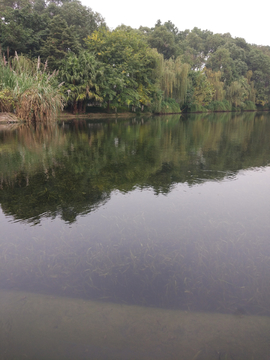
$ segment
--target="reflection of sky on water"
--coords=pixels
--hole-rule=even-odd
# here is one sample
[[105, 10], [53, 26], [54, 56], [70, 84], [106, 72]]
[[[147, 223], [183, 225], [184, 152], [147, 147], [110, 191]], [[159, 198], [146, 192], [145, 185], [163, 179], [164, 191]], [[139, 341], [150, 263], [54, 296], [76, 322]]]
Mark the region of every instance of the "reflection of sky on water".
[[175, 185], [173, 190], [165, 196], [161, 194], [156, 196], [151, 189], [145, 190], [135, 190], [126, 194], [116, 191], [111, 194], [111, 199], [104, 205], [89, 216], [78, 218], [78, 226], [82, 225], [86, 226], [91, 223], [93, 227], [97, 224], [104, 229], [113, 228], [117, 229], [120, 223], [123, 228], [130, 225], [133, 230], [137, 227], [137, 231], [143, 231], [138, 228], [147, 228], [151, 226], [156, 228], [158, 233], [162, 231], [166, 232], [172, 228], [179, 227], [181, 223], [185, 226], [189, 220], [191, 228], [204, 229], [210, 223], [228, 222], [228, 225], [240, 224], [250, 230], [255, 228], [263, 230], [262, 225], [267, 225], [270, 211], [269, 200], [270, 190], [269, 186], [270, 168], [241, 171], [234, 180], [226, 179], [224, 181], [216, 182], [212, 181], [190, 187], [186, 184], [179, 184]]

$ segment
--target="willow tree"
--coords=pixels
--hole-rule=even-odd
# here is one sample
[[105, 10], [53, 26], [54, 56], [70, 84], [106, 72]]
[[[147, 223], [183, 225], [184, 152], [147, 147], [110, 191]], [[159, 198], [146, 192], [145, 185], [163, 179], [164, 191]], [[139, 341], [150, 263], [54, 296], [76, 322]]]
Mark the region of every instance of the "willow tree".
[[213, 87], [214, 91], [212, 100], [216, 101], [220, 101], [224, 100], [226, 92], [225, 92], [224, 88], [224, 84], [221, 80], [221, 77], [222, 75], [220, 71], [215, 72], [210, 69], [205, 68], [204, 71], [207, 78], [207, 79]]
[[248, 101], [250, 101], [254, 103], [255, 105], [256, 99], [256, 92], [254, 84], [254, 80], [253, 82], [251, 79], [253, 75], [253, 74], [252, 70], [249, 70], [246, 74], [245, 78], [246, 78], [247, 83], [249, 86], [248, 97]]
[[180, 57], [176, 58], [177, 59], [171, 58], [168, 60], [161, 59], [160, 87], [164, 94], [165, 98], [170, 98], [168, 97], [175, 99], [181, 106], [185, 102], [186, 98], [187, 91], [188, 85], [188, 73], [190, 68], [188, 64], [182, 64]]
[[255, 98], [255, 90], [253, 84], [253, 82], [248, 83], [248, 79], [242, 77], [237, 81], [232, 82], [230, 86], [227, 87], [226, 94], [226, 99], [235, 107], [242, 107], [246, 101], [249, 101], [254, 102]]
[[191, 105], [202, 106], [207, 106], [212, 100], [214, 93], [214, 89], [213, 85], [209, 82], [204, 72], [202, 71], [190, 71], [189, 75], [191, 82], [190, 86], [192, 91], [192, 94]]

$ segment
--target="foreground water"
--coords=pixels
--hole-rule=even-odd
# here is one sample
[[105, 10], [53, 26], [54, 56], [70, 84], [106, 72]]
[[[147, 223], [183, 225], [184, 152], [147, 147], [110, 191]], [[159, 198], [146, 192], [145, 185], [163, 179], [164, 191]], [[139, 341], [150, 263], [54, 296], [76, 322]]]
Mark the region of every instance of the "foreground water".
[[1, 226], [0, 249], [0, 350], [3, 359], [180, 359], [268, 359], [270, 350], [268, 338], [270, 323], [270, 207], [269, 203], [270, 155], [270, 114], [245, 113], [238, 115], [226, 114], [162, 117], [99, 122], [75, 121], [52, 127], [21, 127], [11, 130], [0, 130], [0, 222]]

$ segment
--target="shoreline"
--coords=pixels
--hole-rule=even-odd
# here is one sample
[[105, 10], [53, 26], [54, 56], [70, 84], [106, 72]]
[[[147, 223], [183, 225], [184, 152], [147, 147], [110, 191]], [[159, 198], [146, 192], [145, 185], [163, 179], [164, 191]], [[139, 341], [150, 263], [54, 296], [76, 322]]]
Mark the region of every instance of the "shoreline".
[[[236, 114], [248, 112], [269, 112], [270, 110], [257, 109], [257, 110], [233, 111], [209, 111], [201, 112], [203, 111], [189, 112], [165, 113], [158, 113], [154, 114], [150, 113], [140, 113], [140, 114], [128, 112], [118, 113], [95, 113], [73, 114], [65, 111], [58, 114], [57, 119], [61, 121], [67, 120], [88, 119], [102, 119], [111, 118], [115, 119], [120, 118], [124, 118], [138, 116], [155, 116], [176, 115], [199, 114], [204, 114], [206, 115], [214, 113], [236, 113]], [[2, 114], [0, 111], [0, 124], [2, 125], [6, 124], [23, 123], [24, 121], [18, 118], [12, 113], [3, 112]]]
[[14, 115], [15, 114], [4, 112], [0, 112], [0, 123], [17, 123], [23, 121], [19, 119]]

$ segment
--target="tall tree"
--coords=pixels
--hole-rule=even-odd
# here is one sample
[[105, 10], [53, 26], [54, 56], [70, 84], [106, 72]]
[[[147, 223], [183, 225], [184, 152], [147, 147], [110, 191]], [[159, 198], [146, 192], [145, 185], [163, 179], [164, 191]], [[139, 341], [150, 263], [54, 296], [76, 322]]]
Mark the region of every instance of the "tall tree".
[[168, 60], [163, 60], [161, 69], [160, 74], [160, 87], [164, 94], [165, 98], [171, 97], [176, 100], [179, 105], [181, 105], [185, 102], [186, 98], [188, 83], [188, 73], [190, 68], [188, 64], [183, 64], [180, 57], [175, 59], [171, 58]]
[[249, 52], [248, 56], [247, 61], [249, 68], [252, 72], [252, 78], [250, 79], [254, 81], [254, 86], [256, 90], [256, 104], [264, 106], [265, 104], [270, 102], [270, 56], [268, 56], [258, 47], [253, 47], [253, 49]]
[[204, 70], [207, 77], [207, 79], [212, 85], [214, 90], [212, 100], [217, 101], [222, 101], [225, 97], [224, 83], [221, 80], [221, 73], [220, 71], [216, 72], [214, 72], [210, 69], [205, 68], [205, 70]]
[[68, 26], [73, 26], [76, 33], [76, 35], [81, 47], [85, 47], [85, 43], [84, 40], [87, 36], [92, 34], [96, 30], [101, 27], [106, 27], [105, 21], [103, 17], [99, 13], [95, 12], [90, 8], [82, 5], [80, 1], [76, 0], [65, 2], [61, 8], [60, 16], [66, 21]]
[[175, 36], [173, 32], [169, 31], [167, 27], [164, 25], [158, 24], [157, 26], [157, 23], [153, 31], [149, 34], [148, 38], [148, 42], [151, 47], [157, 49], [158, 52], [163, 55], [165, 59], [169, 59], [173, 56], [177, 56], [178, 54], [178, 50], [175, 43]]
[[213, 85], [209, 82], [204, 72], [202, 71], [191, 71], [190, 74], [189, 73], [192, 82], [191, 84], [193, 92], [192, 97], [192, 104], [204, 106], [208, 105], [212, 100], [214, 93], [214, 89]]
[[111, 32], [104, 29], [93, 33], [93, 35], [87, 38], [86, 43], [89, 50], [95, 53], [99, 61], [104, 64], [104, 77], [103, 82], [99, 85], [102, 92], [102, 96], [109, 107], [111, 105], [117, 108], [118, 106], [125, 105], [142, 106], [150, 103], [152, 94], [156, 92], [156, 79], [157, 75], [155, 71], [158, 59], [158, 55], [155, 50], [150, 49], [143, 37], [139, 32], [134, 30], [118, 29]]
[[75, 30], [74, 26], [68, 27], [67, 22], [59, 15], [53, 16], [53, 18], [49, 26], [49, 34], [41, 50], [41, 55], [43, 59], [48, 61], [48, 65], [51, 70], [57, 69], [61, 64], [70, 51], [77, 53], [79, 52], [79, 43], [75, 34], [74, 35]]
[[250, 91], [249, 86], [246, 79], [243, 78], [238, 81], [234, 81], [227, 87], [226, 94], [226, 99], [231, 103], [233, 107], [239, 107], [243, 106], [245, 101], [248, 100]]
[[233, 62], [230, 55], [230, 51], [227, 49], [223, 47], [219, 47], [215, 52], [211, 54], [208, 60], [207, 59], [206, 67], [211, 69], [211, 70], [216, 72], [221, 71], [222, 77], [221, 76], [222, 81], [224, 81], [229, 84], [232, 80], [232, 64]]
[[16, 9], [8, 8], [3, 12], [3, 16], [0, 20], [1, 31], [0, 32], [0, 43], [2, 48], [5, 49], [9, 47], [10, 54], [14, 55], [16, 50], [19, 53], [27, 54], [30, 57], [36, 57], [39, 53], [42, 42], [46, 37], [48, 33], [48, 22], [49, 20], [46, 15], [40, 14], [32, 8], [32, 4], [28, 4], [22, 8]]

